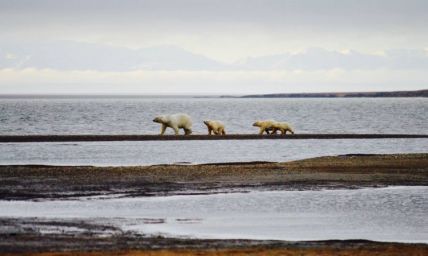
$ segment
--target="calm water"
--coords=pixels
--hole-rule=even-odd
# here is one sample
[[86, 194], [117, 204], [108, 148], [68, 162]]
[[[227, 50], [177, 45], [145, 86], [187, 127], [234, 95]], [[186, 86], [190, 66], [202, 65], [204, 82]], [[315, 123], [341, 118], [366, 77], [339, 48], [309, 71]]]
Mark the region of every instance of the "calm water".
[[0, 217], [80, 218], [100, 222], [112, 223], [124, 229], [147, 234], [162, 234], [170, 236], [187, 236], [201, 238], [232, 238], [298, 240], [357, 239], [366, 239], [380, 241], [413, 242], [428, 243], [428, 187], [388, 187], [373, 189], [305, 191], [291, 191], [257, 192], [229, 194], [141, 198], [101, 199], [86, 200], [30, 202], [20, 201], [0, 201]]
[[155, 134], [159, 132], [160, 126], [152, 122], [154, 116], [166, 113], [185, 112], [192, 116], [194, 123], [194, 133], [207, 133], [201, 120], [210, 119], [222, 120], [226, 125], [227, 133], [256, 133], [257, 129], [250, 125], [256, 120], [271, 118], [291, 122], [297, 133], [427, 133], [428, 127], [428, 98], [365, 98], [343, 99], [206, 99], [184, 98], [99, 98], [37, 99], [10, 99], [0, 98], [0, 134], [4, 135], [9, 134]]
[[190, 163], [204, 163], [254, 161], [287, 161], [329, 155], [368, 153], [376, 154], [405, 153], [428, 153], [428, 139], [375, 139], [373, 140], [245, 140], [215, 141], [154, 141], [132, 142], [99, 142], [65, 143], [0, 143], [0, 164], [41, 164], [64, 165], [99, 165], [97, 166], [167, 164], [183, 162]]
[[[202, 119], [218, 119], [224, 121], [228, 133], [257, 133], [257, 128], [251, 126], [255, 120], [271, 118], [290, 122], [298, 133], [406, 133], [415, 134], [428, 133], [428, 98], [365, 98], [343, 99], [221, 99], [173, 98], [60, 98], [10, 99], [0, 98], [0, 135], [19, 134], [155, 134], [159, 132], [159, 125], [151, 121], [155, 115], [166, 113], [185, 112], [193, 116], [195, 133], [207, 133]], [[428, 152], [428, 139], [417, 139], [387, 140], [354, 140], [228, 141], [108, 142], [68, 143], [26, 143], [22, 144], [6, 143], [0, 144], [0, 164], [68, 164], [115, 165], [165, 164], [180, 162], [196, 163], [250, 161], [285, 161], [317, 156], [356, 153], [411, 153]], [[167, 132], [172, 134], [172, 129]]]

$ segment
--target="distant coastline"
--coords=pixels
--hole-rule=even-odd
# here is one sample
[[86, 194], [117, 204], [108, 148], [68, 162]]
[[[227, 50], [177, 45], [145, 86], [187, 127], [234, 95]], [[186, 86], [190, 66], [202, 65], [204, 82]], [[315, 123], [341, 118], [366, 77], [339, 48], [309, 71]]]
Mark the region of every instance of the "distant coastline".
[[428, 97], [428, 89], [423, 90], [409, 91], [390, 91], [368, 92], [339, 92], [317, 93], [286, 93], [264, 94], [257, 94], [238, 96], [221, 96], [221, 98], [350, 98], [355, 97], [353, 98], [360, 97]]
[[30, 99], [34, 98], [39, 99], [41, 98], [46, 99], [51, 99], [64, 98], [68, 99], [91, 98], [137, 98], [195, 98], [204, 99], [227, 98], [341, 98], [386, 97], [428, 97], [428, 89], [423, 90], [405, 91], [388, 91], [366, 92], [330, 92], [308, 93], [281, 93], [259, 94], [238, 95], [234, 94], [229, 95], [223, 94], [211, 94], [206, 95], [202, 94], [156, 94], [98, 94], [32, 94], [0, 94], [0, 99]]

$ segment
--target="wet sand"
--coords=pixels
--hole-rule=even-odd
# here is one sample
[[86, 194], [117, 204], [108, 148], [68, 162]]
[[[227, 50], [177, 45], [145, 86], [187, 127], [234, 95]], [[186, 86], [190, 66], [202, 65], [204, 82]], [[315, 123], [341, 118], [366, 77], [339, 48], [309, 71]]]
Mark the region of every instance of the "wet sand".
[[[218, 193], [253, 190], [298, 190], [332, 188], [356, 188], [368, 186], [407, 185], [428, 185], [428, 154], [371, 155], [349, 155], [325, 157], [282, 163], [257, 162], [192, 165], [166, 165], [126, 167], [56, 166], [0, 166], [0, 200], [44, 200], [73, 198], [81, 196], [113, 196], [119, 194], [123, 196], [145, 196], [183, 194]], [[385, 243], [359, 240], [298, 242], [274, 241], [198, 239], [151, 237], [123, 231], [98, 220], [70, 220], [27, 218], [0, 218], [0, 255], [167, 255], [368, 255], [428, 255], [428, 244]]]
[[356, 188], [366, 186], [370, 187], [394, 185], [428, 185], [428, 154], [400, 154], [396, 155], [349, 155], [325, 157], [282, 163], [260, 162], [189, 165], [164, 165], [125, 167], [60, 166], [21, 165], [0, 166], [0, 200], [25, 200], [69, 198], [84, 196], [106, 196], [120, 194], [124, 196], [146, 196], [188, 194], [224, 193], [237, 191], [242, 192], [255, 189], [262, 190], [297, 190], [331, 188]]
[[192, 134], [194, 135], [162, 135], [164, 136], [156, 135], [0, 135], [0, 143], [36, 142], [72, 142], [105, 141], [160, 141], [183, 140], [247, 140], [270, 139], [387, 139], [410, 138], [428, 138], [428, 134], [289, 134], [285, 135], [275, 134], [268, 135], [248, 134], [231, 134], [218, 136], [210, 135]]

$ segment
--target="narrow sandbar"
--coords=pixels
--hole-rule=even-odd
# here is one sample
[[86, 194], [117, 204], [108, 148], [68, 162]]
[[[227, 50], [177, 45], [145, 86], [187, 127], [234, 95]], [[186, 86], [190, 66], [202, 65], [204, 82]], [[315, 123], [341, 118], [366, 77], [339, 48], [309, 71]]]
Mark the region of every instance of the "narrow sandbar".
[[218, 136], [202, 134], [182, 135], [109, 135], [104, 135], [0, 135], [0, 143], [43, 142], [78, 142], [101, 141], [173, 141], [178, 140], [182, 141], [193, 140], [261, 140], [284, 139], [365, 139], [375, 139], [424, 138], [428, 138], [428, 134], [288, 134], [284, 135], [278, 134], [263, 135], [253, 134], [231, 134]]

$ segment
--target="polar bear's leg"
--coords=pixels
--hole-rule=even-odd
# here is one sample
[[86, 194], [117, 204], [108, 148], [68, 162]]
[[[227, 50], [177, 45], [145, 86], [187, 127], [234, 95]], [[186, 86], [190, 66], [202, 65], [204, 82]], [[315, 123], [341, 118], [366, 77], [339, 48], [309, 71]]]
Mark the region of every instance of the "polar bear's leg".
[[[260, 126], [259, 135], [263, 135], [264, 131], [265, 133], [266, 128], [262, 126], [261, 128]], [[268, 133], [267, 130], [266, 132]]]
[[221, 130], [221, 134], [224, 135], [226, 135], [225, 129], [223, 127]]
[[162, 124], [161, 126], [161, 130], [160, 135], [164, 135], [165, 131], [167, 127], [165, 124]]
[[224, 129], [223, 128], [219, 128], [217, 131], [217, 135], [224, 135]]
[[208, 129], [208, 135], [212, 135], [212, 130], [209, 126]]
[[175, 135], [179, 135], [179, 128], [176, 126], [175, 126], [170, 127], [174, 130], [175, 134]]
[[185, 135], [190, 135], [192, 132], [192, 130], [188, 128], [183, 128], [185, 132]]
[[287, 130], [282, 128], [280, 128], [281, 134], [284, 135], [285, 135]]

